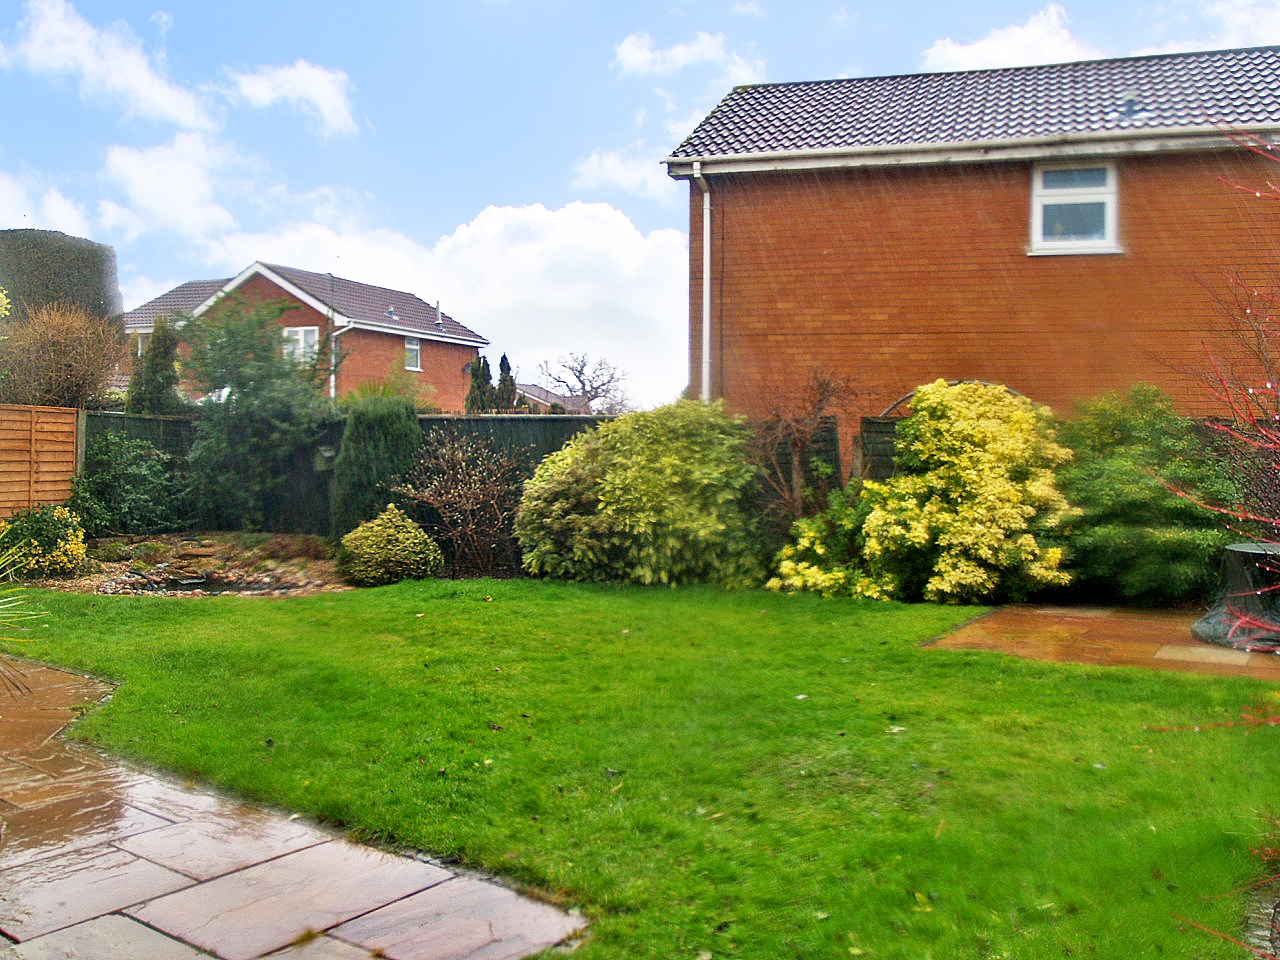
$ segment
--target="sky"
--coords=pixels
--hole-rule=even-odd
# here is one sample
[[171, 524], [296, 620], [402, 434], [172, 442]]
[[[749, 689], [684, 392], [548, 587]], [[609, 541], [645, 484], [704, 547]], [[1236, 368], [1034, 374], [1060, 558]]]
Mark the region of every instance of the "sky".
[[379, 0], [375, 3], [122, 0], [0, 0], [0, 228], [52, 228], [114, 246], [126, 309], [187, 280], [232, 277], [255, 261], [277, 263], [413, 292], [490, 340], [490, 360], [508, 353], [521, 382], [539, 382], [539, 365], [576, 352], [608, 360], [626, 373], [625, 389], [634, 405], [651, 406], [674, 399], [687, 384], [688, 185], [668, 179], [661, 162], [734, 85], [1020, 65], [1147, 53], [1280, 44], [1280, 0], [1108, 0], [921, 2], [734, 0]]

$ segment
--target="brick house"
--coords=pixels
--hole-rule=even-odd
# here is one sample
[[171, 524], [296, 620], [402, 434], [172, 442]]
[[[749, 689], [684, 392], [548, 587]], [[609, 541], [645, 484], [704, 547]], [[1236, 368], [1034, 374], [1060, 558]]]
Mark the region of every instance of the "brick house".
[[421, 386], [431, 386], [430, 400], [446, 412], [462, 412], [470, 380], [467, 367], [489, 341], [409, 293], [288, 267], [257, 262], [229, 280], [190, 281], [124, 314], [124, 324], [136, 357], [142, 354], [157, 317], [178, 318], [217, 309], [219, 298], [232, 293], [250, 303], [285, 299], [295, 305], [280, 318], [285, 350], [302, 356], [328, 341], [342, 360], [328, 387], [331, 396], [340, 396], [366, 380], [385, 377], [396, 370], [408, 371]]
[[690, 375], [693, 394], [723, 398], [736, 411], [764, 416], [814, 369], [847, 376], [854, 385], [841, 416], [842, 447], [853, 455], [861, 416], [876, 416], [919, 384], [939, 378], [998, 381], [1067, 415], [1077, 400], [1141, 381], [1157, 383], [1190, 413], [1209, 410], [1208, 392], [1188, 371], [1204, 367], [1206, 355], [1239, 357], [1216, 297], [1223, 293], [1225, 270], [1274, 287], [1280, 263], [1280, 204], [1237, 189], [1280, 179], [1280, 167], [1238, 146], [1228, 134], [1249, 133], [1271, 141], [1280, 130], [1280, 47], [1105, 60], [1021, 68], [736, 87], [666, 161], [671, 177], [690, 180]]

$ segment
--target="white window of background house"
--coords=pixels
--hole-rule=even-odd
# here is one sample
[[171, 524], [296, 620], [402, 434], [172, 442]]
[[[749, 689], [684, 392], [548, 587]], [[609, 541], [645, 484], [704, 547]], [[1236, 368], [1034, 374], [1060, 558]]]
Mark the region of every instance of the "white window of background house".
[[1033, 169], [1031, 245], [1029, 252], [1034, 255], [1059, 254], [1120, 253], [1117, 232], [1117, 197], [1115, 168], [1111, 163], [1036, 165]]
[[421, 354], [420, 339], [412, 337], [405, 337], [405, 369], [417, 372], [421, 372]]
[[137, 333], [137, 351], [136, 356], [141, 359], [145, 354], [152, 335], [150, 332]]
[[291, 359], [303, 362], [309, 362], [315, 359], [318, 350], [319, 328], [315, 326], [305, 327], [287, 327], [283, 329], [284, 339], [283, 354]]

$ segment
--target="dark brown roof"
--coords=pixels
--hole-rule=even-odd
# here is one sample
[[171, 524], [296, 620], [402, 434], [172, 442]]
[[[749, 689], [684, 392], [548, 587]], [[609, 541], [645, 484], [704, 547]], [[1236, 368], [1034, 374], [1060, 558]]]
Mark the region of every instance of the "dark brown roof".
[[519, 393], [548, 407], [555, 403], [562, 406], [566, 413], [581, 414], [587, 414], [591, 413], [590, 404], [580, 397], [568, 397], [561, 395], [535, 384], [517, 383], [517, 389]]
[[145, 326], [149, 327], [160, 317], [188, 314], [224, 286], [229, 279], [192, 281], [186, 282], [160, 296], [125, 313], [124, 320], [126, 327]]
[[1068, 135], [1173, 131], [1183, 128], [1280, 126], [1280, 47], [1267, 47], [1136, 57], [1015, 68], [744, 86], [736, 87], [673, 153], [674, 158], [691, 159], [785, 152], [1018, 141]]

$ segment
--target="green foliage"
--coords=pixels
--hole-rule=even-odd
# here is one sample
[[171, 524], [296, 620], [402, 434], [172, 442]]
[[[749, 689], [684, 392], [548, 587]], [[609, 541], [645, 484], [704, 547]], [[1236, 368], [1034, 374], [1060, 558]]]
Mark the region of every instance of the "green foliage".
[[99, 318], [116, 315], [123, 309], [118, 287], [116, 254], [112, 247], [54, 231], [28, 229], [0, 230], [0, 286], [6, 288], [20, 318], [29, 311], [53, 304], [78, 307]]
[[177, 366], [179, 335], [161, 316], [156, 320], [146, 350], [131, 376], [125, 401], [125, 410], [129, 413], [171, 415], [184, 412], [187, 405], [178, 389], [179, 377]]
[[159, 450], [150, 442], [109, 431], [94, 438], [89, 444], [81, 474], [73, 480], [73, 493], [67, 504], [81, 519], [87, 534], [93, 538], [112, 534], [148, 534], [184, 529], [188, 525], [190, 513], [185, 493], [185, 477], [173, 457]]
[[810, 518], [800, 518], [792, 526], [792, 542], [783, 546], [775, 557], [775, 575], [764, 585], [769, 589], [791, 592], [816, 592], [827, 598], [850, 595], [864, 578], [860, 566], [865, 540], [862, 530], [871, 508], [869, 502], [861, 498], [859, 487], [851, 486], [830, 491], [825, 510]]
[[11, 303], [4, 288], [0, 286], [0, 320], [8, 316], [11, 310]]
[[497, 410], [504, 412], [509, 412], [517, 408], [517, 386], [508, 357], [504, 354], [500, 357], [499, 378], [494, 395], [494, 405]]
[[526, 485], [515, 530], [524, 550], [523, 564], [529, 572], [573, 580], [614, 580], [647, 584], [707, 581], [732, 585], [753, 582], [760, 574], [758, 534], [743, 505], [757, 478], [757, 469], [747, 461], [748, 430], [742, 422], [725, 414], [722, 405], [682, 401], [655, 410], [626, 415], [575, 437], [562, 450], [547, 457]]
[[332, 489], [332, 531], [337, 537], [352, 530], [360, 523], [376, 516], [387, 500], [389, 486], [395, 478], [409, 469], [423, 437], [412, 401], [405, 396], [354, 395], [345, 402], [347, 419], [334, 469]]
[[265, 527], [273, 503], [283, 497], [291, 463], [297, 457], [307, 455], [327, 425], [337, 417], [333, 405], [322, 391], [329, 373], [327, 344], [322, 343], [314, 358], [303, 362], [283, 354], [279, 320], [292, 306], [285, 301], [249, 304], [233, 298], [184, 325], [183, 340], [191, 346], [186, 368], [205, 394], [189, 458], [194, 508], [201, 523], [220, 529], [255, 529]]
[[[1193, 500], [1222, 505], [1233, 505], [1240, 497], [1227, 463], [1215, 455], [1193, 421], [1175, 414], [1171, 401], [1154, 386], [1137, 384], [1127, 395], [1110, 394], [1081, 404], [1078, 418], [1061, 426], [1061, 438], [1075, 451], [1075, 460], [1060, 471], [1060, 489], [1081, 512], [1065, 521], [1059, 536], [1068, 551], [1068, 565], [1077, 579], [1072, 592], [1096, 601], [1124, 600], [1148, 605], [1202, 600], [1216, 588], [1222, 548], [1241, 537], [1225, 529], [1220, 515], [1197, 505]], [[1172, 487], [1191, 495], [1182, 497]]]
[[342, 538], [338, 559], [338, 572], [348, 582], [360, 586], [379, 586], [407, 579], [422, 579], [433, 576], [443, 566], [443, 557], [438, 546], [416, 523], [393, 504], [389, 504], [377, 518], [366, 521]]
[[46, 576], [62, 576], [74, 573], [86, 558], [85, 532], [76, 514], [65, 505], [39, 505], [27, 510], [17, 511], [0, 523], [0, 550], [10, 555], [14, 571], [19, 575]]
[[492, 374], [487, 358], [479, 355], [476, 360], [471, 362], [468, 367], [471, 378], [470, 386], [464, 402], [465, 412], [470, 413], [481, 413], [493, 410], [496, 404], [496, 391], [492, 382]]

